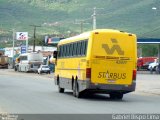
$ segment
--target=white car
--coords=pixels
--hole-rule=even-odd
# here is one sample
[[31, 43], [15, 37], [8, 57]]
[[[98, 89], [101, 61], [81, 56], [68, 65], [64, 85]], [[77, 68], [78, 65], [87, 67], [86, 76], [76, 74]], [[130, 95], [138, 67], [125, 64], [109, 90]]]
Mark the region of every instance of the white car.
[[158, 59], [154, 59], [156, 60], [154, 62], [149, 64], [148, 69], [148, 70], [153, 71], [155, 71], [157, 66], [158, 66]]
[[38, 67], [38, 74], [46, 73], [50, 74], [50, 69], [48, 65], [41, 65], [39, 69]]

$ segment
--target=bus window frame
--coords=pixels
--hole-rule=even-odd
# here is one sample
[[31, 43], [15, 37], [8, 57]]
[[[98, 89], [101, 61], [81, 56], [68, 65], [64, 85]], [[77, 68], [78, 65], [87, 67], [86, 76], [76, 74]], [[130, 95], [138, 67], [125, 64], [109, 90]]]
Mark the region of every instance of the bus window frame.
[[90, 39], [83, 39], [85, 40], [81, 40], [74, 42], [63, 44], [58, 46], [57, 51], [58, 49], [58, 54], [57, 58], [59, 59], [70, 58], [82, 57], [86, 56], [87, 52], [88, 44], [88, 40]]

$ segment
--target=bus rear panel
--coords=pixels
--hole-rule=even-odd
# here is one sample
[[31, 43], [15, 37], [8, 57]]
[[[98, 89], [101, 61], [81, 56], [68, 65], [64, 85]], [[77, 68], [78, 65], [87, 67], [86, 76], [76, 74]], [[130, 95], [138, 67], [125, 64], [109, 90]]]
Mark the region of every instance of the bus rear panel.
[[92, 44], [90, 58], [91, 77], [90, 80], [91, 86], [88, 88], [94, 91], [95, 88], [98, 91], [96, 92], [101, 91], [108, 92], [108, 93], [116, 91], [124, 93], [130, 92], [135, 90], [136, 69], [136, 39], [135, 35], [121, 32], [93, 32], [92, 37]]

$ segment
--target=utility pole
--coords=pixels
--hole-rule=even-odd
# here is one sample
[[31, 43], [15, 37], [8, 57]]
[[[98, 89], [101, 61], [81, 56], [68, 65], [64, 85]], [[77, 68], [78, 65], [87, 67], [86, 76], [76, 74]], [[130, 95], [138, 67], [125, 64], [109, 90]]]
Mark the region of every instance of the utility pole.
[[47, 0], [45, 0], [44, 3], [45, 8], [47, 8]]
[[93, 30], [96, 29], [96, 7], [94, 7], [93, 10], [93, 16], [92, 14], [93, 18]]
[[83, 21], [80, 21], [81, 29], [81, 34], [83, 31]]
[[[80, 24], [81, 29], [81, 33], [83, 33], [83, 26], [84, 24], [88, 24], [90, 23], [85, 23], [85, 20], [75, 20], [75, 24]], [[87, 19], [86, 18], [86, 20], [87, 20]]]
[[97, 14], [96, 10], [99, 9], [105, 9], [103, 8], [98, 8], [94, 7], [93, 10], [93, 16], [92, 14], [93, 20], [93, 30], [97, 29], [96, 28], [96, 18]]
[[33, 48], [33, 52], [35, 52], [35, 46], [36, 34], [36, 29], [37, 27], [41, 27], [42, 26], [33, 25], [29, 25], [33, 27], [34, 27], [34, 37]]

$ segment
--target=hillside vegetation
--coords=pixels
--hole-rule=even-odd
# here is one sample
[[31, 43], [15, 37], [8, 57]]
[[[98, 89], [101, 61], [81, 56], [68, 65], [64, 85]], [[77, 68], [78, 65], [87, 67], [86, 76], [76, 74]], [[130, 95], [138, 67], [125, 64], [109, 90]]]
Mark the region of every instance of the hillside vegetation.
[[[160, 22], [159, 18], [160, 18], [160, 0], [0, 0], [0, 34], [2, 38], [6, 36], [6, 34], [11, 36], [11, 30], [14, 29], [17, 31], [28, 31], [30, 36], [34, 35], [33, 34], [33, 28], [29, 25], [41, 25], [41, 27], [37, 29], [36, 34], [69, 34], [68, 30], [72, 33], [80, 33], [81, 29], [80, 22], [84, 19], [83, 30], [84, 31], [92, 30], [92, 20], [93, 8], [96, 7], [97, 17], [97, 28], [110, 28], [117, 29], [137, 34], [139, 38], [140, 37], [148, 37], [159, 38], [160, 36], [159, 31], [160, 33], [160, 25], [159, 27]], [[152, 10], [152, 7], [157, 7], [157, 10]]]

